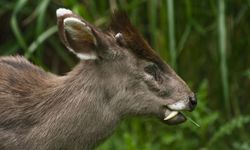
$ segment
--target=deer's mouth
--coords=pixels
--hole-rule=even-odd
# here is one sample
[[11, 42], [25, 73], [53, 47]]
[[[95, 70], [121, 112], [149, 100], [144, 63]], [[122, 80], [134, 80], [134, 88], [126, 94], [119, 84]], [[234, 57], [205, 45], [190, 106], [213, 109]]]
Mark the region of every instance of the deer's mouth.
[[171, 104], [165, 105], [166, 106], [164, 112], [164, 119], [163, 117], [164, 122], [170, 125], [174, 125], [182, 123], [186, 121], [186, 117], [179, 111], [189, 110], [190, 112], [191, 110], [189, 107], [188, 103], [184, 100]]
[[165, 112], [164, 118], [164, 122], [165, 122], [170, 125], [174, 125], [182, 123], [186, 121], [186, 117], [180, 112], [178, 111], [174, 111], [167, 109]]

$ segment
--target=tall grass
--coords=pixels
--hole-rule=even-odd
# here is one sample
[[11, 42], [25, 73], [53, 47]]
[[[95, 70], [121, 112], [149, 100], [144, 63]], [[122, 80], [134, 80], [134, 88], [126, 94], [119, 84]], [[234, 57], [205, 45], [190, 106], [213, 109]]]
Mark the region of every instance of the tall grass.
[[[215, 0], [202, 1], [186, 0], [182, 1], [166, 0], [162, 1], [158, 0], [143, 0], [139, 1], [109, 0], [105, 1], [95, 0], [88, 0], [84, 1], [76, 0], [51, 0], [37, 1], [17, 0], [18, 1], [0, 0], [0, 55], [14, 55], [19, 54], [24, 55], [34, 63], [41, 66], [45, 69], [60, 74], [64, 74], [68, 71], [76, 64], [77, 60], [61, 43], [57, 35], [55, 11], [60, 7], [66, 7], [79, 14], [92, 23], [102, 26], [109, 21], [108, 17], [111, 11], [117, 8], [123, 9], [127, 11], [133, 23], [142, 33], [152, 46], [157, 51], [171, 64], [171, 66], [177, 69], [179, 74], [189, 85], [196, 92], [198, 99], [198, 108], [193, 112], [187, 114], [202, 127], [198, 128], [189, 121], [179, 126], [167, 126], [154, 118], [129, 118], [122, 123], [113, 136], [97, 149], [102, 150], [116, 149], [123, 150], [136, 150], [140, 149], [151, 150], [170, 149], [246, 149], [250, 147], [249, 140], [250, 136], [249, 115], [250, 105], [248, 105], [250, 82], [249, 72], [250, 68], [250, 47], [249, 43], [250, 35], [249, 23], [250, 13], [250, 2], [241, 0], [237, 1]], [[236, 114], [235, 110], [240, 110]]]
[[167, 10], [168, 16], [168, 28], [169, 36], [168, 34], [169, 42], [169, 50], [171, 58], [171, 63], [172, 67], [176, 69], [176, 50], [175, 35], [175, 31], [174, 14], [174, 3], [173, 5], [174, 1], [172, 0], [167, 0], [167, 6], [168, 12]]
[[155, 0], [149, 0], [148, 5], [148, 15], [149, 25], [151, 40], [151, 42], [152, 40], [151, 45], [155, 47], [157, 42], [157, 1]]
[[219, 0], [218, 3], [218, 38], [220, 57], [220, 66], [221, 78], [223, 90], [223, 95], [225, 107], [228, 115], [231, 113], [231, 106], [229, 98], [229, 90], [227, 64], [226, 42], [226, 28], [225, 11], [225, 1], [223, 0]]
[[26, 42], [25, 43], [25, 38], [20, 34], [22, 34], [19, 27], [17, 19], [18, 12], [19, 14], [20, 12], [24, 6], [27, 2], [27, 0], [19, 0], [14, 8], [14, 10], [12, 14], [11, 20], [11, 24], [12, 30], [14, 34], [16, 37], [17, 41], [22, 48], [23, 49], [26, 51], [27, 51], [27, 47], [28, 49]]

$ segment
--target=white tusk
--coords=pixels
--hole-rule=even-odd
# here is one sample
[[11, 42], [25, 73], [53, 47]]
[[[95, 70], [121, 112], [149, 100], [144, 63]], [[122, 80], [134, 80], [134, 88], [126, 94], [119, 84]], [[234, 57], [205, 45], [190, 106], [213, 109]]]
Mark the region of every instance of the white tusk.
[[178, 111], [171, 111], [164, 119], [164, 120], [168, 120], [174, 117], [178, 114]]

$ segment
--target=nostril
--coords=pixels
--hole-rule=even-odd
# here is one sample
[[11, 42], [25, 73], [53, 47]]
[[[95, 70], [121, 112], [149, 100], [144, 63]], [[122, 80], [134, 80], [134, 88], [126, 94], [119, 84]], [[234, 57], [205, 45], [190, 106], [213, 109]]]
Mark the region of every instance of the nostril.
[[197, 104], [196, 96], [191, 96], [190, 95], [189, 100], [192, 106], [196, 106]]

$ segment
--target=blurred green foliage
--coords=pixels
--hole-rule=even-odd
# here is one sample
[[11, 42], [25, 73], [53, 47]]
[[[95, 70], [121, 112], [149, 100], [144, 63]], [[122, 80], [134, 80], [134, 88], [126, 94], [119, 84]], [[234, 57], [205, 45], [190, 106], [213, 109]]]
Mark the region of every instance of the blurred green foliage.
[[169, 0], [75, 0], [48, 0], [38, 1], [18, 0], [14, 1], [0, 0], [0, 55], [23, 55], [36, 64], [47, 70], [60, 74], [64, 74], [77, 63], [77, 59], [61, 45], [57, 33], [55, 12], [58, 7], [69, 8], [95, 25], [104, 27], [108, 23], [110, 14], [115, 8], [122, 9], [128, 12], [132, 22], [141, 32], [156, 51], [160, 53], [163, 58], [173, 66], [178, 73], [192, 88], [197, 94], [199, 100], [197, 109], [193, 112], [187, 114], [202, 127], [197, 127], [189, 121], [177, 126], [167, 126], [153, 118], [129, 118], [120, 124], [114, 135], [99, 147], [98, 150], [108, 150], [112, 149], [127, 150], [190, 149], [235, 149], [246, 150], [250, 149], [250, 105], [249, 101], [250, 91], [250, 0], [208, 0], [204, 1], [192, 0], [183, 0], [179, 1]]

